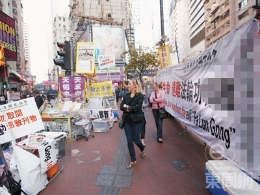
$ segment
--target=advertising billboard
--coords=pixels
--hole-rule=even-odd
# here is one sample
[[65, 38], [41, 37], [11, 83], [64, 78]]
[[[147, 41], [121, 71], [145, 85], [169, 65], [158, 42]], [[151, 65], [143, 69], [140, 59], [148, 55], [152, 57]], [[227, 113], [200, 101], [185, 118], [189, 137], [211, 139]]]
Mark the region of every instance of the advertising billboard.
[[16, 61], [17, 60], [17, 56], [16, 39], [15, 22], [16, 21], [4, 13], [0, 11], [0, 46], [4, 41], [4, 52], [5, 58], [9, 58], [7, 59]]
[[[124, 58], [120, 56], [125, 50], [125, 35], [122, 26], [101, 25], [92, 25], [93, 41], [96, 45], [96, 49], [98, 54], [101, 55], [115, 55], [115, 61], [118, 62], [124, 62]], [[98, 56], [95, 57], [98, 58]]]

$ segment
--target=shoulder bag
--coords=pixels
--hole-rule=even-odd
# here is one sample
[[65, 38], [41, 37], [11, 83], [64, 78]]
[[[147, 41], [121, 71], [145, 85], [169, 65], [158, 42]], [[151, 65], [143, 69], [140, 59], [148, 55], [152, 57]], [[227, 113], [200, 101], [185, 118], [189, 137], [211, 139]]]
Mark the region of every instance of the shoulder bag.
[[[160, 109], [159, 103], [157, 103], [159, 111], [159, 117], [162, 119], [164, 119], [168, 117], [168, 114], [164, 107], [161, 107]], [[157, 95], [155, 91], [155, 97], [157, 100]]]
[[119, 127], [119, 128], [123, 129], [124, 127], [124, 122], [121, 118], [119, 121], [119, 125], [118, 123]]

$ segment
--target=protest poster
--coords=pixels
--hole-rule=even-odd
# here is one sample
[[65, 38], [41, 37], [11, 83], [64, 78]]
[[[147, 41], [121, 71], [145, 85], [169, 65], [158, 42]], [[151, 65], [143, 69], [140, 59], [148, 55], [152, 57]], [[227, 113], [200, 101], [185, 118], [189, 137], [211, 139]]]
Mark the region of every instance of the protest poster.
[[44, 129], [44, 127], [40, 114], [36, 105], [34, 97], [24, 99], [6, 104], [0, 106], [0, 142], [1, 144], [27, 135]]

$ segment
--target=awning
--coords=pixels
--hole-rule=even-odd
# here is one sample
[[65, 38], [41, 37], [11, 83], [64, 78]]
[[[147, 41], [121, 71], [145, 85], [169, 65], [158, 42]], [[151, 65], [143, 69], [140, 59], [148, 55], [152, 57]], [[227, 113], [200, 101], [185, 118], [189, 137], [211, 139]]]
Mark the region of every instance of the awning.
[[19, 78], [21, 78], [21, 75], [15, 71], [11, 69], [9, 69], [9, 75], [11, 73], [12, 74]]

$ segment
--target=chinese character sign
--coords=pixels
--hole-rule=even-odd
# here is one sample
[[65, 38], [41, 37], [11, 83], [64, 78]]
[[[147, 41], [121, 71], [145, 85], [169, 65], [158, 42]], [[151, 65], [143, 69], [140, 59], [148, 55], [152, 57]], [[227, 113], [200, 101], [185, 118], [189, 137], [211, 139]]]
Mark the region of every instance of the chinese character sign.
[[41, 117], [36, 105], [34, 98], [32, 97], [33, 98], [29, 98], [18, 101], [13, 102], [3, 105], [0, 106], [0, 144], [16, 139], [21, 137], [44, 129], [44, 125], [43, 125]]
[[112, 86], [112, 81], [105, 81], [107, 82], [91, 83], [91, 85], [89, 85], [88, 90], [88, 98], [101, 97], [107, 96], [111, 96], [113, 95]]
[[61, 94], [64, 101], [83, 101], [84, 99], [85, 93], [84, 95], [85, 85], [85, 77], [81, 76], [71, 76], [67, 77], [60, 77], [59, 80]]
[[77, 44], [76, 63], [76, 73], [80, 73], [87, 74], [94, 73], [95, 69], [95, 43], [91, 42], [78, 42]]
[[170, 53], [170, 49], [169, 45], [163, 45], [165, 46], [160, 46], [158, 49], [160, 64], [162, 69], [168, 67], [172, 66], [171, 58]]
[[115, 55], [111, 54], [112, 55], [99, 55], [98, 60], [99, 69], [101, 70], [103, 69], [107, 69], [107, 68], [115, 66]]

